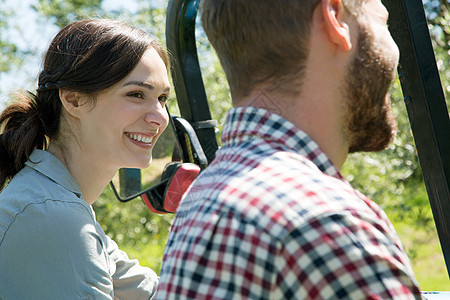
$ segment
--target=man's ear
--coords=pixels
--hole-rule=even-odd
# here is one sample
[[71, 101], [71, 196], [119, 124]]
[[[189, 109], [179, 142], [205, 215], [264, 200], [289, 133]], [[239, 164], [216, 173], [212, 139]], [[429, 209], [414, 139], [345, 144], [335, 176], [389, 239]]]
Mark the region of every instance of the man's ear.
[[325, 29], [331, 40], [334, 43], [345, 51], [349, 51], [352, 47], [350, 35], [350, 30], [344, 18], [344, 9], [343, 5], [342, 0], [321, 0], [321, 10], [324, 22]]
[[86, 103], [86, 98], [84, 97], [78, 92], [61, 89], [59, 91], [59, 96], [63, 106], [69, 115], [76, 118], [80, 118], [81, 114], [81, 112], [84, 108], [84, 104]]

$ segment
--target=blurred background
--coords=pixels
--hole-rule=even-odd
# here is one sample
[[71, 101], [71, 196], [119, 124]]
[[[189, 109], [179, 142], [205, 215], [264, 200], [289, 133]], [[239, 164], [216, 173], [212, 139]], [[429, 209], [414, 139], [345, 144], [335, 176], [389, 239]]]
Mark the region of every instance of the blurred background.
[[[343, 175], [359, 190], [375, 201], [385, 210], [395, 227], [412, 262], [416, 276], [423, 290], [450, 291], [450, 284], [429, 203], [398, 79], [391, 89], [391, 98], [399, 126], [399, 131], [393, 144], [386, 151], [370, 154], [351, 154], [342, 171]], [[42, 64], [41, 59], [52, 38], [62, 27], [75, 20], [89, 18], [111, 18], [124, 20], [149, 32], [165, 46], [165, 19], [167, 0], [0, 0], [0, 111], [14, 99], [14, 92], [25, 89], [34, 92], [37, 88], [36, 83]], [[128, 253], [130, 257], [139, 259], [141, 263], [159, 272], [165, 245], [173, 216], [169, 214], [159, 215], [151, 213], [139, 197], [125, 204], [118, 201], [108, 186], [94, 205], [98, 221], [108, 235], [118, 243], [120, 248]], [[198, 53], [205, 86], [213, 119], [217, 120], [219, 125], [219, 140], [226, 112], [232, 106], [226, 79], [215, 53], [209, 44], [199, 24], [196, 31]], [[422, 0], [429, 23], [429, 28], [444, 91], [449, 108], [450, 89], [450, 0]], [[164, 165], [170, 161], [173, 148], [173, 137], [169, 132], [158, 143], [153, 154], [154, 158], [151, 166], [142, 172], [143, 185], [150, 185], [158, 182]], [[168, 104], [171, 114], [179, 115], [174, 91]]]

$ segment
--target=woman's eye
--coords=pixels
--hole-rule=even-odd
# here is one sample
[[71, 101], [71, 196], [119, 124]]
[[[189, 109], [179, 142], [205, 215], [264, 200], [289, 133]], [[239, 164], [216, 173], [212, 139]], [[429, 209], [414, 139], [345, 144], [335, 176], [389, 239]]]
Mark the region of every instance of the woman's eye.
[[143, 93], [139, 92], [132, 92], [134, 93], [129, 93], [128, 96], [136, 98], [143, 99], [145, 98]]
[[168, 96], [164, 95], [161, 95], [158, 99], [160, 102], [165, 103], [168, 101]]

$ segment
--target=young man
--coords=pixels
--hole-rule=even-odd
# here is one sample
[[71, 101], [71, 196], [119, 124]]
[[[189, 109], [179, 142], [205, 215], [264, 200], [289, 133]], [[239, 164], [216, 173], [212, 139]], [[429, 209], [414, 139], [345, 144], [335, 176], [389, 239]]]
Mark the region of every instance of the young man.
[[382, 150], [389, 144], [396, 130], [396, 122], [391, 114], [388, 90], [395, 76], [399, 53], [386, 25], [388, 12], [379, 0], [202, 0], [202, 22], [207, 35], [218, 54], [228, 79], [235, 108], [229, 111], [222, 136], [222, 146], [211, 165], [197, 179], [179, 206], [166, 249], [157, 298], [272, 299], [412, 299], [421, 297], [409, 260], [392, 225], [383, 211], [372, 201], [352, 188], [339, 172], [349, 152]]

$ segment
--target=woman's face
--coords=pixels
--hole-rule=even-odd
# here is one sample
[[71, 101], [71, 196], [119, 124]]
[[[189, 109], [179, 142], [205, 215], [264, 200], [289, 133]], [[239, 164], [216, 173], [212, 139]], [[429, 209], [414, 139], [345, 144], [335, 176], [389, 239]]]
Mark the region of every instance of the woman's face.
[[145, 52], [135, 69], [124, 79], [105, 91], [99, 93], [96, 97], [96, 105], [86, 110], [80, 121], [80, 145], [83, 151], [92, 157], [98, 163], [108, 169], [129, 168], [145, 168], [150, 165], [152, 157], [152, 149], [157, 140], [168, 124], [168, 116], [165, 106], [170, 90], [170, 86], [166, 66], [156, 51], [152, 48]]

